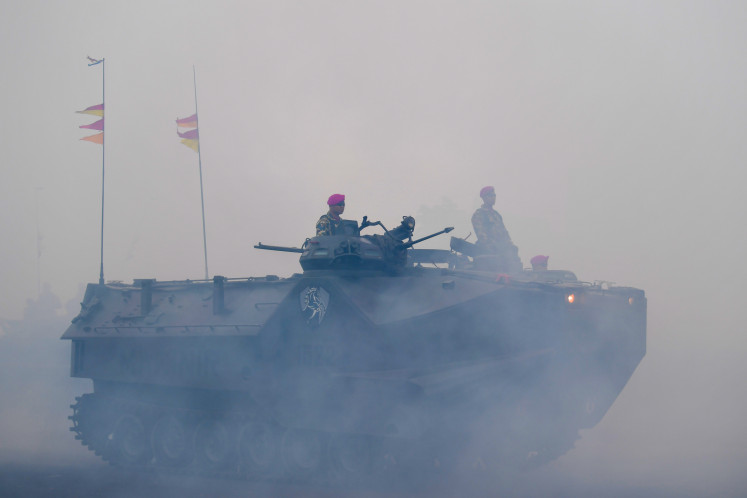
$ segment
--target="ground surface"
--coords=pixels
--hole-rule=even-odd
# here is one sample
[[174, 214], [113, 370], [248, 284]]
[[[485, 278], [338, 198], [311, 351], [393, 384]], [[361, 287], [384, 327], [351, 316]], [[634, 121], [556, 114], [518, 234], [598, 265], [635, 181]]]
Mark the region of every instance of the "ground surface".
[[461, 476], [445, 479], [435, 476], [420, 483], [408, 482], [397, 483], [383, 482], [373, 487], [337, 489], [319, 485], [301, 485], [286, 483], [257, 482], [135, 472], [118, 469], [107, 465], [49, 464], [42, 465], [7, 463], [0, 465], [0, 496], [5, 498], [22, 497], [32, 498], [41, 497], [68, 498], [102, 497], [113, 498], [137, 497], [182, 498], [246, 497], [367, 498], [400, 497], [405, 498], [425, 496], [434, 497], [471, 496], [490, 497], [620, 497], [640, 496], [659, 498], [676, 496], [665, 490], [643, 487], [633, 484], [610, 487], [597, 483], [581, 483], [546, 470], [516, 475], [509, 479], [487, 474]]

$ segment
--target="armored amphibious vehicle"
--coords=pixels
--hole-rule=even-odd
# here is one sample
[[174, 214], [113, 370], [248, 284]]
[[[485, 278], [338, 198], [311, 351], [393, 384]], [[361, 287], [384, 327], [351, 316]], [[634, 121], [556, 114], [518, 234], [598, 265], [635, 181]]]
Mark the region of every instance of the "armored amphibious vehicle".
[[132, 283], [89, 284], [79, 314], [62, 337], [72, 342], [71, 376], [93, 379], [93, 392], [77, 398], [70, 418], [77, 438], [106, 461], [124, 466], [247, 476], [266, 479], [356, 479], [401, 470], [478, 464], [483, 467], [533, 465], [559, 456], [572, 447], [580, 429], [593, 427], [610, 407], [646, 353], [646, 297], [640, 289], [579, 281], [571, 271], [525, 271], [511, 275], [497, 272], [488, 257], [466, 255], [465, 242], [452, 238], [452, 250], [417, 249], [411, 237], [415, 220], [406, 216], [400, 226], [381, 235], [361, 235], [361, 229], [373, 224], [349, 222], [343, 235], [308, 238], [300, 249], [261, 245], [257, 248], [298, 252], [303, 273], [284, 278], [274, 276], [177, 281], [136, 280]]

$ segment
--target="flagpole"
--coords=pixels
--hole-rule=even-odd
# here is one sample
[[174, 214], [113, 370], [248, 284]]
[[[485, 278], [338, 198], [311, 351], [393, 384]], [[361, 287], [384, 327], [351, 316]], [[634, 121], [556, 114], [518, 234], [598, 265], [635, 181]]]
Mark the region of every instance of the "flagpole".
[[[100, 273], [99, 284], [104, 285], [103, 254], [104, 230], [104, 198], [105, 158], [105, 120], [102, 124], [102, 190], [101, 213], [101, 231], [100, 254]], [[106, 114], [105, 97], [105, 59], [102, 58], [102, 104], [104, 115]]]
[[206, 241], [205, 215], [204, 210], [204, 200], [201, 163], [200, 143], [201, 141], [199, 135], [199, 116], [197, 104], [196, 75], [195, 67], [193, 64], [193, 77], [195, 100], [195, 116], [198, 133], [197, 147], [200, 183], [202, 219], [203, 235], [204, 257], [205, 271], [205, 279], [209, 279]]
[[39, 205], [38, 195], [39, 191], [43, 188], [37, 186], [35, 189], [35, 207], [36, 229], [37, 262], [37, 298], [41, 295], [40, 274], [40, 267], [41, 245], [41, 238], [39, 224], [39, 210], [38, 203]]

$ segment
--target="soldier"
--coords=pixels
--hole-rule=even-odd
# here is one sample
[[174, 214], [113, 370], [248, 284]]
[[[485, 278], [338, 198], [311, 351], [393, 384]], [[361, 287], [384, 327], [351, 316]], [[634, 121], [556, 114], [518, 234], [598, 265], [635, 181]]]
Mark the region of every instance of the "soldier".
[[496, 200], [495, 189], [491, 186], [486, 186], [479, 191], [484, 204], [474, 212], [471, 220], [478, 240], [476, 244], [482, 254], [496, 256], [498, 268], [502, 271], [515, 272], [520, 272], [522, 268], [521, 261], [518, 256], [518, 250], [513, 243], [500, 215], [493, 207]]
[[321, 236], [336, 235], [342, 233], [342, 220], [339, 216], [344, 212], [345, 206], [345, 196], [342, 194], [333, 194], [328, 199], [327, 203], [329, 207], [328, 212], [321, 216], [316, 225], [316, 235]]

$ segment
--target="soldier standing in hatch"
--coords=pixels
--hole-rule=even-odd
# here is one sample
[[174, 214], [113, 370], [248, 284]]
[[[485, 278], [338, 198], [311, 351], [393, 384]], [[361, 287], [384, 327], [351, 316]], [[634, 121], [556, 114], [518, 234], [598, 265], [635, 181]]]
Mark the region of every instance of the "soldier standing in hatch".
[[493, 207], [496, 200], [495, 189], [491, 186], [486, 186], [479, 191], [484, 204], [474, 212], [471, 220], [478, 240], [476, 244], [482, 254], [498, 256], [497, 264], [500, 271], [517, 272], [522, 271], [522, 263], [518, 256], [518, 249], [512, 242], [501, 216]]
[[329, 207], [328, 212], [321, 216], [316, 225], [316, 236], [324, 236], [341, 234], [342, 220], [340, 216], [344, 211], [345, 205], [345, 196], [342, 194], [333, 194], [328, 199], [327, 203]]

